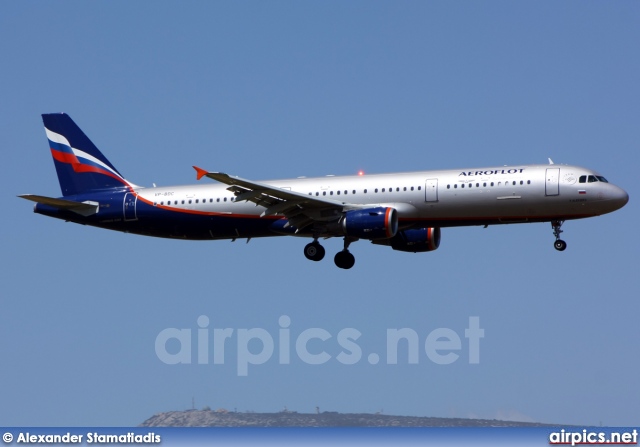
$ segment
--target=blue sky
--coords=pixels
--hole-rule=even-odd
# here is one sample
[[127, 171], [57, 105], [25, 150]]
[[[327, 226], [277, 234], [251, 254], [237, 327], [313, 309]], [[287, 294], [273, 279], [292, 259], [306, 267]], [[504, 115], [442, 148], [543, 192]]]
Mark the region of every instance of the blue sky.
[[[4, 2], [0, 7], [0, 113], [6, 150], [1, 192], [6, 206], [0, 229], [2, 265], [0, 325], [0, 420], [3, 425], [137, 425], [157, 412], [205, 406], [250, 411], [330, 411], [513, 419], [572, 424], [640, 425], [638, 293], [637, 177], [640, 104], [640, 4], [630, 1], [586, 2], [45, 2]], [[144, 186], [194, 183], [193, 164], [253, 179], [455, 168], [554, 161], [591, 167], [630, 193], [630, 204], [614, 214], [564, 224], [567, 251], [555, 252], [550, 224], [443, 229], [440, 250], [423, 254], [400, 253], [361, 241], [351, 246], [358, 262], [350, 272], [335, 268], [330, 257], [342, 247], [340, 239], [326, 241], [327, 259], [317, 264], [303, 259], [303, 239], [279, 238], [234, 242], [185, 242], [145, 238], [70, 224], [33, 214], [31, 204], [15, 197], [25, 193], [58, 196], [59, 188], [39, 114], [67, 111], [127, 179]], [[400, 349], [398, 365], [387, 364], [384, 354], [386, 330], [406, 327], [418, 334], [421, 346], [432, 331], [444, 327], [461, 336], [460, 358], [448, 366], [436, 364], [421, 349], [418, 364], [407, 364], [406, 349]], [[247, 377], [238, 375], [236, 346], [241, 329], [262, 328], [279, 344], [280, 317], [290, 317], [291, 363], [280, 364], [277, 352], [263, 365], [250, 365]], [[197, 364], [197, 319], [204, 314], [210, 320], [207, 329], [234, 328], [222, 364]], [[155, 352], [156, 337], [168, 328], [189, 329], [193, 335], [192, 364], [165, 365]], [[309, 328], [323, 328], [332, 338], [309, 343], [310, 351], [329, 353], [331, 361], [310, 366], [295, 355], [295, 339]], [[359, 331], [362, 359], [352, 366], [338, 362], [338, 333], [347, 327]], [[469, 364], [466, 332], [470, 317], [478, 317], [486, 336], [480, 342], [480, 364]], [[371, 352], [383, 359], [374, 365], [367, 362]]]

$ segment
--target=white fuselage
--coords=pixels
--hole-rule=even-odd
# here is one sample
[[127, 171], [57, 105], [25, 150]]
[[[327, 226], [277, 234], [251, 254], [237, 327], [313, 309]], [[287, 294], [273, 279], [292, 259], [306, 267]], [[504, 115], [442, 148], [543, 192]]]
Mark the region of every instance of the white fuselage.
[[[446, 226], [545, 221], [582, 218], [611, 212], [623, 206], [628, 200], [627, 193], [615, 185], [602, 181], [580, 183], [580, 177], [601, 177], [594, 171], [576, 166], [560, 165], [523, 165], [513, 166], [350, 176], [332, 176], [264, 181], [272, 186], [344, 204], [391, 207], [397, 210], [401, 226], [406, 227], [413, 223]], [[139, 198], [158, 207], [178, 211], [245, 217], [261, 215], [265, 208], [244, 201], [234, 202], [234, 194], [221, 184], [196, 185], [137, 189]]]

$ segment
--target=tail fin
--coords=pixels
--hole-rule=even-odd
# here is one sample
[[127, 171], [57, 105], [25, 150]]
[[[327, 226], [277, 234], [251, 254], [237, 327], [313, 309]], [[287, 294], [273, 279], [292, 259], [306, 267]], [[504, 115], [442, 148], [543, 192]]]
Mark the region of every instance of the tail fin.
[[69, 196], [94, 191], [116, 188], [130, 188], [131, 186], [91, 141], [68, 115], [63, 113], [42, 115], [45, 128], [63, 196]]

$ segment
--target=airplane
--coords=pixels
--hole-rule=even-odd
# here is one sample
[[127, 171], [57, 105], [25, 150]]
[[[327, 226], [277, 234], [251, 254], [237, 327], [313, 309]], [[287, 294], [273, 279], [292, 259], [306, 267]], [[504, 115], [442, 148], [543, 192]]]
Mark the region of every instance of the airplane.
[[622, 208], [628, 201], [629, 194], [593, 170], [571, 165], [543, 164], [471, 168], [368, 175], [332, 176], [261, 181], [254, 181], [194, 166], [197, 179], [207, 178], [216, 182], [185, 186], [141, 187], [126, 180], [66, 113], [42, 114], [42, 117], [62, 192], [59, 198], [28, 194], [19, 197], [35, 202], [33, 212], [71, 222], [140, 235], [191, 240], [247, 239], [272, 236], [296, 236], [313, 239], [304, 248], [304, 256], [311, 261], [322, 261], [326, 251], [317, 240], [341, 236], [345, 247], [335, 255], [334, 262], [338, 268], [349, 269], [355, 265], [355, 258], [349, 250], [350, 244], [361, 239], [402, 252], [430, 252], [439, 248], [442, 228], [449, 227], [541, 222], [550, 222], [555, 238], [554, 247], [561, 252], [568, 246], [560, 237], [564, 221], [603, 215]]

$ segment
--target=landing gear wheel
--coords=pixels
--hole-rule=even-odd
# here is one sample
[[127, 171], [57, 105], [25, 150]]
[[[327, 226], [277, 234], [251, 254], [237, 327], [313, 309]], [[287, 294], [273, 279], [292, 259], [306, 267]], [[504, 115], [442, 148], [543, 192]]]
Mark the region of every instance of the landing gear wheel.
[[554, 248], [559, 251], [563, 251], [565, 250], [567, 246], [566, 242], [560, 239], [559, 239], [554, 242]]
[[323, 259], [325, 255], [325, 248], [316, 241], [315, 241], [306, 245], [304, 249], [304, 254], [307, 259], [314, 261], [319, 261]]
[[355, 263], [355, 258], [348, 250], [344, 250], [337, 253], [334, 258], [334, 261], [337, 267], [344, 269], [349, 269], [353, 267]]

